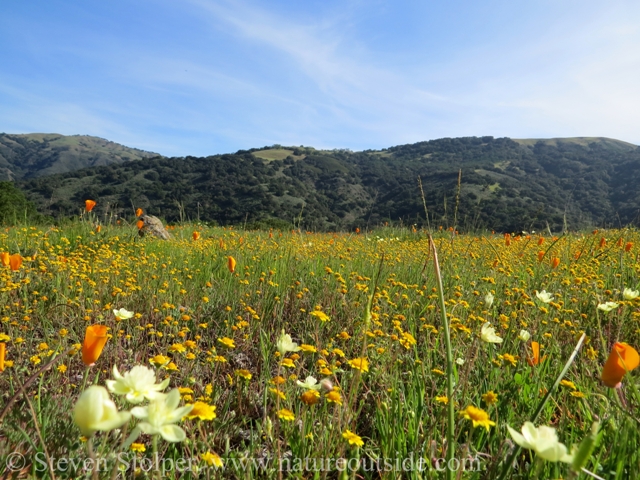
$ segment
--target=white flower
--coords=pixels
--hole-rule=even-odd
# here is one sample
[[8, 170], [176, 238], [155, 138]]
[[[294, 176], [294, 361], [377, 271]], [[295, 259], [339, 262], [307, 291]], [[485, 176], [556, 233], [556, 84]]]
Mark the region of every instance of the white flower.
[[460, 366], [462, 366], [465, 362], [465, 360], [461, 358], [457, 358], [455, 362]]
[[295, 352], [301, 350], [297, 343], [293, 342], [291, 336], [285, 333], [283, 328], [281, 335], [277, 341], [277, 349], [282, 356], [287, 352]]
[[134, 316], [134, 312], [129, 311], [123, 308], [118, 309], [120, 310], [113, 310], [114, 316], [119, 320], [124, 320], [132, 318]]
[[108, 392], [104, 387], [95, 385], [87, 388], [80, 396], [74, 407], [73, 416], [74, 421], [81, 431], [82, 435], [89, 437], [96, 431], [109, 431], [121, 427], [124, 423], [128, 422], [131, 416], [131, 412], [118, 412], [115, 404], [111, 399]]
[[488, 343], [502, 343], [503, 339], [496, 334], [494, 329], [489, 322], [485, 322], [481, 328], [481, 339]]
[[602, 304], [598, 304], [597, 308], [602, 311], [607, 313], [611, 311], [619, 306], [619, 304], [615, 302], [607, 302]]
[[637, 290], [632, 290], [629, 288], [625, 288], [623, 292], [623, 298], [626, 300], [630, 301], [636, 299], [639, 295], [640, 297], [640, 292]]
[[318, 383], [317, 379], [312, 376], [308, 376], [305, 381], [306, 382], [296, 381], [297, 385], [306, 389], [313, 390], [320, 390], [321, 386], [322, 385]]
[[522, 428], [522, 435], [507, 425], [508, 430], [514, 441], [523, 448], [533, 450], [537, 455], [543, 459], [554, 462], [561, 461], [567, 463], [571, 463], [573, 459], [573, 455], [568, 454], [566, 446], [558, 441], [558, 437], [554, 428], [547, 426], [541, 426], [536, 428], [532, 422], [526, 422]]
[[486, 294], [484, 298], [484, 302], [487, 308], [490, 308], [492, 305], [494, 300], [494, 296], [490, 292]]
[[136, 404], [141, 402], [145, 399], [152, 400], [162, 395], [160, 392], [168, 386], [169, 382], [169, 378], [165, 379], [162, 383], [156, 385], [156, 374], [153, 370], [145, 366], [137, 365], [123, 375], [122, 376], [114, 364], [113, 371], [113, 376], [115, 380], [106, 380], [107, 387], [113, 394], [120, 395], [125, 395], [128, 402]]
[[173, 442], [178, 442], [182, 441], [186, 438], [186, 434], [182, 428], [172, 424], [179, 421], [193, 409], [193, 405], [188, 405], [178, 408], [180, 400], [180, 394], [178, 389], [173, 389], [167, 394], [161, 394], [161, 396], [151, 401], [148, 406], [142, 407], [136, 407], [131, 410], [131, 414], [135, 417], [142, 420], [135, 429], [151, 435], [160, 434], [166, 441]]
[[540, 292], [536, 292], [536, 297], [541, 301], [544, 303], [550, 303], [553, 299], [553, 295], [547, 292], [545, 291], [547, 290], [543, 290]]
[[521, 341], [525, 342], [529, 340], [531, 336], [529, 332], [525, 330], [521, 330], [518, 337]]

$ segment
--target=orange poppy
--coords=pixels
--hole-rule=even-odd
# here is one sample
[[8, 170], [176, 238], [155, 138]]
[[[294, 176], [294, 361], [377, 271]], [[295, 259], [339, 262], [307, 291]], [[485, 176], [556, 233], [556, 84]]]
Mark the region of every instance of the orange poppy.
[[229, 256], [228, 259], [228, 268], [231, 273], [234, 273], [236, 266], [237, 263], [233, 256]]
[[14, 254], [10, 256], [9, 262], [11, 270], [16, 271], [20, 268], [21, 265], [23, 260], [21, 255], [19, 254]]
[[625, 249], [626, 252], [628, 252], [632, 249], [633, 245], [633, 243], [631, 242], [627, 242], [624, 249]]
[[137, 208], [135, 213], [136, 217], [139, 217], [144, 213], [142, 209], [141, 208]]
[[637, 351], [632, 347], [625, 343], [616, 342], [613, 346], [609, 356], [603, 368], [601, 378], [604, 384], [609, 387], [614, 388], [619, 386], [626, 372], [631, 371], [640, 365], [640, 357]]
[[532, 356], [526, 360], [530, 366], [535, 366], [546, 359], [546, 355], [541, 358], [540, 357], [540, 346], [538, 342], [534, 341], [531, 342]]
[[551, 261], [551, 265], [553, 269], [557, 268], [560, 263], [560, 259], [557, 257], [553, 257]]
[[0, 261], [2, 264], [2, 265], [6, 267], [10, 265], [10, 254], [7, 252], [3, 252], [1, 253], [0, 254]]
[[192, 234], [193, 240], [195, 241], [199, 239], [200, 237], [200, 233], [196, 231], [195, 230]]
[[0, 372], [3, 372], [5, 367], [5, 354], [6, 344], [4, 343], [0, 343]]
[[98, 225], [96, 228], [96, 232], [99, 233], [100, 233], [101, 229], [101, 225]]
[[144, 225], [144, 224], [143, 220], [138, 220], [136, 224], [138, 229], [142, 229]]
[[84, 342], [82, 348], [82, 360], [85, 365], [90, 366], [94, 364], [99, 358], [108, 339], [107, 334], [107, 327], [103, 325], [92, 325], [87, 327]]
[[538, 240], [537, 244], [540, 246], [541, 245], [544, 243], [544, 237], [539, 237]]
[[599, 247], [602, 248], [606, 245], [606, 239], [603, 237], [602, 237], [599, 244]]
[[85, 200], [85, 209], [87, 212], [91, 212], [96, 205], [96, 202], [93, 200], [87, 199], [89, 200]]
[[544, 256], [545, 256], [545, 252], [543, 251], [539, 251], [537, 255], [538, 259], [538, 262], [540, 262], [542, 261]]

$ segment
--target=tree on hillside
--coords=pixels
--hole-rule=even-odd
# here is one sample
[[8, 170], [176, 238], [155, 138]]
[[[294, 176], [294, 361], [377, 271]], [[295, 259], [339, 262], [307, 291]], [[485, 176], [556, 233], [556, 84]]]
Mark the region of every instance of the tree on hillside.
[[40, 220], [41, 216], [37, 212], [35, 206], [32, 202], [28, 201], [23, 192], [17, 188], [12, 182], [0, 182], [0, 224], [5, 225], [13, 225], [21, 223], [31, 222]]

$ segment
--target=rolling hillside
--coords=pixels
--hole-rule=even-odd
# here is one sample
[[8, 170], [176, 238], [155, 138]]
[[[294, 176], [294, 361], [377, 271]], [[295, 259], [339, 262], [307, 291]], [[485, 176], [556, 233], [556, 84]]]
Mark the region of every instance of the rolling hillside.
[[10, 134], [0, 133], [0, 181], [17, 180], [73, 171], [83, 168], [105, 165], [158, 156], [158, 154], [127, 147], [98, 137], [80, 135], [68, 136], [56, 134]]
[[[356, 152], [345, 150], [321, 151], [308, 147], [268, 147], [203, 158], [148, 158], [27, 180], [19, 184], [42, 213], [56, 216], [76, 214], [86, 198], [98, 200], [97, 212], [131, 217], [134, 205], [171, 221], [190, 219], [228, 224], [244, 223], [287, 227], [299, 221], [307, 229], [346, 229], [389, 222], [425, 225], [427, 220], [418, 182], [421, 177], [430, 224], [470, 229], [484, 228], [509, 231], [549, 228], [558, 232], [565, 224], [572, 229], [594, 226], [618, 226], [636, 222], [640, 208], [640, 149], [628, 143], [602, 138], [531, 140], [484, 137], [442, 139], [392, 147], [384, 150]], [[461, 174], [460, 197], [456, 196], [459, 170]]]

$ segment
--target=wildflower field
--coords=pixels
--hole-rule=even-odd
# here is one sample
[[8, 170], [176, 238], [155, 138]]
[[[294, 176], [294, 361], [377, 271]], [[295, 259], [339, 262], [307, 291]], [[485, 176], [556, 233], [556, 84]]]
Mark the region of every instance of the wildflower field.
[[638, 298], [640, 234], [634, 230], [584, 232], [560, 236], [432, 233], [390, 227], [359, 233], [259, 232], [181, 224], [170, 230], [173, 239], [139, 238], [135, 226], [95, 226], [90, 222], [78, 222], [64, 228], [14, 227], [0, 232], [0, 478], [538, 478], [636, 478], [640, 469], [640, 396], [637, 385], [640, 303]]

